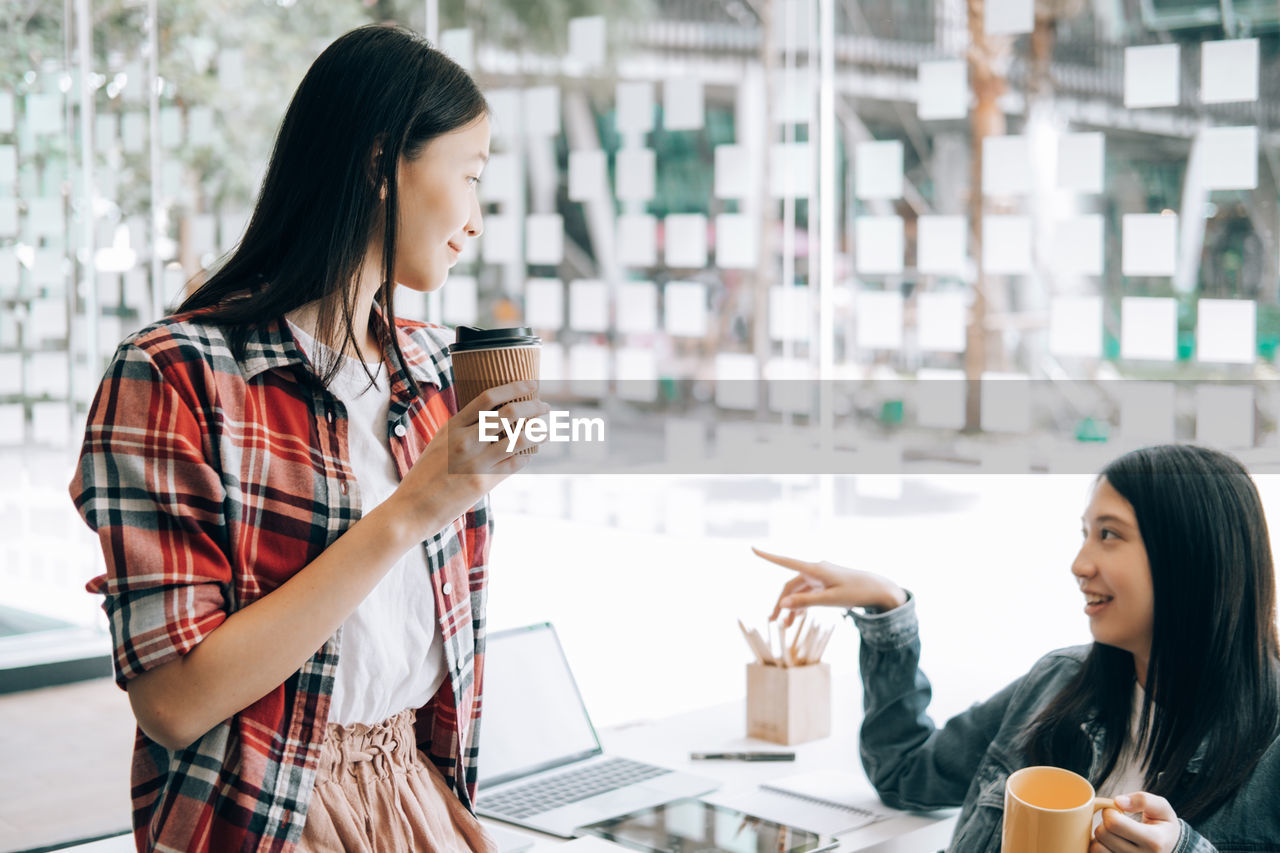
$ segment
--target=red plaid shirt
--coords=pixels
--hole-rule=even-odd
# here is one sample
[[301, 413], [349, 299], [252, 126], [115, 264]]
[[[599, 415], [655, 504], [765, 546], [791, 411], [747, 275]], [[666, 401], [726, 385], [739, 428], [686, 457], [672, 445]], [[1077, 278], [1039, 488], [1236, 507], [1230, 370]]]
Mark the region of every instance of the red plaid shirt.
[[[109, 366], [91, 409], [71, 493], [79, 512], [100, 537], [107, 573], [89, 582], [88, 591], [104, 595], [113, 637], [118, 684], [187, 653], [234, 612], [272, 591], [326, 550], [361, 515], [347, 448], [347, 422], [343, 405], [322, 386], [283, 320], [267, 323], [251, 335], [243, 358], [235, 358], [222, 330], [190, 314], [166, 318], [121, 344]], [[171, 752], [137, 731], [132, 772], [133, 824], [139, 850], [286, 851], [301, 835], [325, 731], [341, 639], [340, 630], [284, 683], [183, 750]], [[424, 543], [449, 676], [418, 721], [419, 744], [452, 783], [461, 801], [470, 808], [474, 797], [482, 678], [488, 545], [492, 526], [487, 498]], [[399, 366], [388, 347], [392, 396], [387, 434], [399, 473], [403, 476], [456, 407], [445, 329], [400, 321], [395, 331], [406, 362]], [[411, 372], [423, 393], [413, 397], [404, 370]]]

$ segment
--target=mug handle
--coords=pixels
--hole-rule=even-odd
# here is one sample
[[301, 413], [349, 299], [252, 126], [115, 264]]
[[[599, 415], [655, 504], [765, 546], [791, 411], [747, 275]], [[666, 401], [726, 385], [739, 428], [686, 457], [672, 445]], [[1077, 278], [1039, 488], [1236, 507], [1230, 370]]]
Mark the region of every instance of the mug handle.
[[1095, 813], [1100, 810], [1106, 808], [1117, 808], [1113, 798], [1096, 797], [1093, 802], [1093, 810]]

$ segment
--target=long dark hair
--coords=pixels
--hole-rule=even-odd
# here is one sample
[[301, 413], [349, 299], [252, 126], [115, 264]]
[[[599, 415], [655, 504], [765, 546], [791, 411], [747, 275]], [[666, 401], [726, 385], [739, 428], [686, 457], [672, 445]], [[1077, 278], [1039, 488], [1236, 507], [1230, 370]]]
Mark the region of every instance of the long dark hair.
[[[1100, 475], [1132, 505], [1150, 566], [1154, 596], [1154, 624], [1137, 751], [1146, 765], [1145, 789], [1168, 799], [1182, 818], [1195, 820], [1213, 813], [1243, 785], [1280, 728], [1280, 644], [1277, 640], [1275, 578], [1267, 527], [1257, 488], [1241, 463], [1221, 452], [1189, 445], [1166, 445], [1137, 450], [1115, 459]], [[1063, 765], [1087, 774], [1092, 754], [1080, 726], [1095, 716], [1106, 732], [1103, 762], [1093, 781], [1097, 785], [1113, 771], [1131, 726], [1134, 667], [1131, 653], [1095, 642], [1078, 674], [1035, 719], [1025, 741], [1032, 762]], [[1186, 767], [1203, 742], [1207, 747], [1202, 765], [1193, 772]]]
[[[382, 229], [382, 284], [374, 301], [394, 329], [393, 273], [397, 239], [396, 216], [382, 213], [397, 210], [397, 166], [402, 158], [414, 160], [433, 138], [466, 126], [488, 113], [488, 105], [475, 83], [462, 68], [411, 30], [372, 24], [344, 34], [327, 47], [307, 71], [286, 112], [254, 212], [242, 240], [224, 264], [178, 308], [179, 312], [209, 308], [203, 319], [228, 327], [232, 348], [241, 353], [251, 328], [318, 299], [318, 334], [339, 352], [355, 344], [353, 283], [359, 275], [372, 237]], [[326, 383], [334, 376], [340, 363], [336, 355], [319, 370]], [[388, 342], [404, 363], [394, 333]]]

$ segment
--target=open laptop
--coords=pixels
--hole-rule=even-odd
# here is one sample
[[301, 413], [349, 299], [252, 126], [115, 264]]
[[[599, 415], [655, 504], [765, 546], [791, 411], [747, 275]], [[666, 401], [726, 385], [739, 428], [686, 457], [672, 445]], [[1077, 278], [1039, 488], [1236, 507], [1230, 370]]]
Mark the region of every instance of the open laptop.
[[480, 739], [477, 810], [480, 815], [566, 838], [574, 836], [577, 827], [644, 808], [709, 792], [720, 785], [716, 780], [607, 755], [603, 752], [555, 632], [550, 622], [490, 634], [486, 644], [482, 727]]

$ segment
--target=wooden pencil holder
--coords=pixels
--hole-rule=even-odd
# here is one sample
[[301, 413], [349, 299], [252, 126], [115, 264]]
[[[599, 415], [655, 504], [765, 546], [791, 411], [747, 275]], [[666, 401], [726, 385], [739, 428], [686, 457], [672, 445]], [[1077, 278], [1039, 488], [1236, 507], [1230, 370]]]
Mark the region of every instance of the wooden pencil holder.
[[831, 727], [831, 681], [829, 664], [821, 663], [795, 667], [783, 667], [752, 663], [747, 665], [747, 736], [786, 745], [796, 744], [827, 737]]

